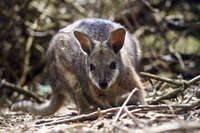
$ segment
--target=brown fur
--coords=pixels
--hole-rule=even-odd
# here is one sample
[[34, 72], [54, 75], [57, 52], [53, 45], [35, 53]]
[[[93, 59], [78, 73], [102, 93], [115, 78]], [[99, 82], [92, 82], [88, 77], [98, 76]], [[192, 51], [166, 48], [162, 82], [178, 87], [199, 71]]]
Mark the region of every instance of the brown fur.
[[[130, 94], [126, 92], [130, 92], [133, 88], [138, 88], [138, 89], [133, 96], [129, 102], [129, 104], [144, 104], [144, 88], [137, 73], [135, 71], [131, 66], [127, 66], [126, 69], [126, 71], [122, 74], [121, 74], [119, 79], [107, 90], [102, 90], [98, 89], [95, 85], [90, 82], [89, 83], [89, 88], [94, 99], [99, 103], [105, 107], [120, 106], [124, 101], [127, 97], [122, 98], [123, 93], [124, 94]], [[125, 95], [127, 96], [129, 95]]]
[[53, 91], [51, 100], [46, 104], [40, 105], [27, 101], [18, 102], [12, 106], [12, 110], [19, 111], [19, 110], [29, 112], [36, 115], [47, 115], [55, 113], [62, 105], [65, 99], [69, 95], [74, 100], [81, 113], [87, 113], [100, 107], [106, 108], [114, 106], [118, 106], [122, 104], [128, 94], [133, 88], [137, 87], [138, 90], [131, 99], [130, 104], [139, 104], [144, 103], [144, 90], [141, 82], [136, 70], [140, 53], [139, 45], [136, 39], [131, 39], [131, 37], [124, 27], [116, 23], [101, 19], [83, 19], [72, 24], [65, 28], [60, 30], [53, 38], [47, 52], [47, 65], [50, 83], [52, 87]]

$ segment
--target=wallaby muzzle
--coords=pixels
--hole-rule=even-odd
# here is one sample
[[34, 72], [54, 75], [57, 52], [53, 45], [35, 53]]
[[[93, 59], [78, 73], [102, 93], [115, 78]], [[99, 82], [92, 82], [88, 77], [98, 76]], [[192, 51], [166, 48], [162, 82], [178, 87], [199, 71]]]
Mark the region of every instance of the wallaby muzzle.
[[108, 84], [107, 80], [100, 80], [99, 83], [99, 87], [100, 85], [101, 89], [105, 89], [108, 85]]

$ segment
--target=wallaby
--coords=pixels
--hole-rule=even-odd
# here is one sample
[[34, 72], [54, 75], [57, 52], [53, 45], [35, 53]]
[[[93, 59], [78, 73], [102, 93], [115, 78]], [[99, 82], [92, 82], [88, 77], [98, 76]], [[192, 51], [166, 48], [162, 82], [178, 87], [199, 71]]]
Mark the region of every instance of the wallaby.
[[82, 113], [86, 113], [98, 107], [106, 108], [121, 105], [124, 100], [122, 97], [127, 94], [136, 87], [138, 88], [130, 100], [130, 104], [140, 104], [144, 103], [144, 91], [143, 86], [137, 73], [136, 72], [136, 68], [138, 64], [138, 60], [140, 55], [140, 48], [137, 39], [131, 36], [124, 27], [117, 23], [102, 19], [94, 18], [89, 18], [80, 20], [60, 30], [53, 38], [47, 51], [47, 65], [50, 83], [52, 87], [52, 95], [51, 99], [48, 103], [40, 105], [29, 101], [22, 101], [14, 104], [11, 109], [18, 112], [19, 110], [29, 112], [36, 115], [49, 115], [55, 113], [62, 105], [66, 96], [70, 95]]

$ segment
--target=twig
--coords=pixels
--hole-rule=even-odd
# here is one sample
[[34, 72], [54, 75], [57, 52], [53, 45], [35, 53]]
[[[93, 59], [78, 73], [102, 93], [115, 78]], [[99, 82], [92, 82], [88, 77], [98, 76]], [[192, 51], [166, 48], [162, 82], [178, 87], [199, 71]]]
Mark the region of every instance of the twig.
[[146, 0], [142, 0], [142, 1], [152, 12], [157, 13], [159, 12], [159, 10], [151, 6], [151, 4]]
[[83, 121], [89, 120], [93, 120], [97, 119], [99, 115], [104, 115], [110, 112], [117, 112], [115, 111], [120, 109], [119, 108], [115, 109], [117, 108], [111, 108], [111, 109], [100, 111], [101, 112], [97, 111], [89, 114], [84, 114], [82, 115], [69, 118], [63, 119], [65, 118], [58, 119], [54, 120], [56, 119], [48, 119], [47, 122], [44, 118], [44, 120], [37, 121], [36, 123], [36, 127], [41, 126], [45, 126], [43, 125], [48, 126], [58, 124], [66, 123], [70, 122]]
[[[131, 114], [132, 116], [132, 114], [144, 111], [146, 111], [146, 109], [144, 107], [143, 109], [139, 108], [138, 109], [134, 109], [130, 111], [129, 110], [129, 114], [127, 113], [128, 114], [123, 114], [121, 117], [122, 119], [126, 117], [128, 117], [126, 116]], [[127, 110], [129, 109], [127, 108], [126, 106]], [[148, 110], [148, 109], [147, 108], [147, 110]], [[130, 117], [130, 116], [129, 115], [129, 117]], [[133, 117], [134, 117], [134, 116], [133, 115]]]
[[124, 109], [125, 113], [126, 111], [127, 116], [129, 116], [135, 124], [137, 126], [138, 126], [138, 122], [135, 117], [131, 114], [127, 108], [126, 106]]
[[200, 75], [199, 75], [188, 81], [186, 80], [172, 79], [170, 79], [168, 78], [155, 75], [149, 73], [141, 72], [140, 75], [144, 77], [151, 78], [161, 81], [169, 83], [175, 85], [180, 86], [182, 86], [186, 85], [188, 87], [194, 84], [199, 81], [200, 81]]
[[[127, 117], [128, 115], [137, 127], [142, 128], [142, 127], [138, 121], [133, 114], [133, 112], [130, 112], [126, 106], [125, 106], [124, 110], [126, 113], [127, 114], [123, 116], [121, 117], [123, 118], [127, 115]], [[137, 109], [132, 111], [136, 111], [134, 113], [142, 110], [140, 109]]]
[[87, 16], [87, 12], [86, 11], [82, 6], [77, 3], [79, 2], [75, 2], [71, 0], [69, 1], [70, 0], [65, 0], [65, 3], [71, 6], [72, 8], [72, 9], [76, 10], [79, 14], [85, 17]]
[[174, 48], [173, 51], [172, 51], [177, 59], [178, 59], [178, 61], [180, 65], [181, 69], [186, 70], [186, 68], [183, 60], [181, 55], [176, 51], [175, 50]]
[[162, 100], [167, 99], [169, 99], [175, 97], [180, 93], [184, 91], [190, 86], [194, 84], [199, 81], [200, 81], [200, 75], [188, 81], [186, 80], [175, 80], [163, 77], [162, 77], [155, 75], [147, 73], [141, 72], [143, 73], [139, 73], [143, 76], [146, 77], [151, 78], [165, 82], [179, 86], [180, 86], [179, 88], [169, 93], [154, 100], [150, 101], [151, 104], [153, 104], [157, 103]]
[[123, 104], [120, 109], [116, 116], [113, 124], [117, 124], [116, 123], [119, 118], [119, 117], [124, 109], [126, 105], [132, 96], [138, 89], [136, 88], [132, 90], [128, 97]]
[[179, 80], [170, 79], [168, 78], [155, 75], [149, 73], [141, 72], [140, 75], [147, 78], [150, 78], [165, 82], [175, 85], [180, 86], [184, 85], [182, 84], [184, 83]]
[[24, 65], [22, 75], [20, 79], [17, 84], [17, 86], [21, 87], [25, 82], [27, 77], [27, 75], [30, 70], [30, 60], [31, 52], [30, 52], [34, 39], [34, 38], [35, 37], [31, 36], [27, 39], [25, 52]]
[[177, 112], [177, 113], [184, 110], [184, 111], [192, 108], [200, 106], [200, 100], [198, 100], [196, 101], [191, 103], [190, 106], [183, 108], [178, 111]]
[[124, 15], [122, 15], [122, 19], [124, 22], [126, 26], [127, 24], [127, 26], [130, 31], [130, 32], [134, 32], [135, 31], [133, 27], [126, 16]]
[[125, 113], [126, 111], [127, 117], [128, 115], [137, 126], [137, 121], [135, 117], [131, 114], [127, 108], [126, 106], [124, 109]]
[[[17, 84], [17, 86], [21, 87], [26, 82], [28, 73], [30, 70], [30, 64], [31, 50], [35, 37], [31, 35], [30, 35], [27, 40], [25, 49], [25, 53], [24, 62], [22, 74]], [[31, 28], [34, 30], [38, 28], [39, 26], [39, 21], [44, 19], [48, 16], [45, 14], [48, 9], [47, 6], [48, 8], [48, 4], [46, 4], [43, 10], [38, 19], [37, 19], [32, 23]]]
[[185, 83], [189, 86], [190, 86], [194, 84], [199, 81], [200, 81], [200, 75], [197, 76], [190, 80]]
[[[53, 125], [67, 123], [71, 122], [84, 121], [89, 120], [93, 120], [97, 119], [100, 115], [115, 115], [113, 114], [108, 114], [110, 113], [114, 113], [120, 110], [123, 107], [114, 107], [116, 108], [112, 108], [100, 111], [93, 112], [89, 114], [85, 114], [78, 116], [68, 118], [64, 117], [56, 119], [55, 118], [51, 119], [46, 119], [40, 120], [36, 122], [36, 127], [44, 126], [48, 126]], [[128, 109], [133, 111], [130, 112], [133, 113], [134, 113], [142, 111], [157, 110], [164, 110], [174, 108], [179, 109], [177, 108], [184, 109], [189, 109], [200, 105], [200, 100], [194, 103], [190, 104], [184, 104], [166, 105], [167, 104], [159, 105], [141, 105], [137, 106], [135, 105], [131, 105], [127, 106]], [[138, 109], [136, 110], [132, 110], [134, 109]]]
[[196, 94], [195, 91], [195, 89], [192, 93], [192, 94], [185, 103], [189, 103], [195, 95]]
[[150, 100], [150, 104], [155, 104], [162, 100], [168, 99], [176, 97], [179, 93], [183, 92], [186, 88], [181, 87], [167, 94], [152, 100], [151, 102]]
[[37, 95], [31, 92], [24, 90], [16, 85], [12, 83], [5, 81], [7, 80], [3, 80], [1, 81], [0, 82], [0, 86], [1, 88], [5, 87], [11, 89], [20, 93], [22, 93], [26, 95], [35, 99], [36, 99], [36, 101], [41, 103], [42, 102], [44, 101], [39, 98], [38, 97]]

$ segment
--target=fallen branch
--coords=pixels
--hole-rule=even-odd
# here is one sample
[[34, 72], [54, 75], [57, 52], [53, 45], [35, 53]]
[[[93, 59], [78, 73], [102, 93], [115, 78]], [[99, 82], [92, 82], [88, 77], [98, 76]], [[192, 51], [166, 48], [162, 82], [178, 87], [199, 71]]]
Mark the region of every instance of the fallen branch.
[[[65, 117], [54, 119], [56, 118], [50, 119], [43, 119], [36, 122], [36, 127], [44, 126], [48, 126], [53, 125], [66, 123], [73, 122], [80, 122], [88, 120], [94, 120], [98, 118], [100, 116], [105, 115], [109, 116], [107, 115], [113, 116], [114, 114], [115, 113], [121, 109], [121, 107], [114, 107], [116, 108], [112, 108], [100, 111], [93, 112], [89, 114], [85, 114], [73, 117], [69, 117], [71, 118], [64, 116]], [[190, 109], [192, 108], [200, 105], [200, 100], [197, 101], [191, 104], [184, 104], [166, 105], [167, 104], [159, 105], [138, 105], [140, 106], [132, 105], [126, 106], [128, 110], [138, 109], [139, 110], [135, 110], [134, 113], [141, 112], [141, 111], [158, 110], [171, 110], [171, 108], [178, 109]], [[109, 114], [110, 113], [112, 114]]]
[[30, 97], [34, 98], [36, 101], [41, 103], [42, 102], [44, 101], [42, 100], [35, 94], [31, 92], [24, 90], [16, 85], [5, 80], [1, 80], [0, 83], [0, 88], [1, 88], [5, 87], [14, 90], [12, 91], [16, 91]]
[[[142, 108], [144, 109], [139, 108], [138, 109], [134, 109], [129, 111], [130, 114], [132, 114], [140, 112], [149, 111], [149, 108]], [[123, 119], [129, 115], [128, 113], [126, 114], [121, 115], [122, 120]], [[150, 108], [150, 110], [151, 110], [151, 109]], [[153, 108], [153, 110], [154, 110], [154, 109]], [[157, 109], [156, 108], [156, 110], [157, 110]]]
[[148, 102], [151, 104], [155, 104], [162, 100], [169, 99], [176, 97], [179, 93], [183, 92], [186, 88], [181, 87], [165, 95], [159, 97]]
[[199, 81], [200, 81], [200, 75], [199, 75], [188, 81], [186, 80], [184, 80], [180, 79], [182, 80], [178, 79], [170, 79], [168, 78], [155, 75], [149, 73], [141, 72], [140, 75], [147, 78], [151, 78], [157, 80], [169, 83], [175, 85], [180, 86], [184, 86], [184, 84], [187, 88], [188, 87], [194, 84]]
[[136, 119], [132, 114], [133, 113], [129, 113], [131, 112], [126, 108], [128, 107], [125, 107], [124, 110], [126, 113], [126, 115], [130, 117], [134, 123], [138, 126], [138, 123]]
[[192, 108], [200, 106], [200, 100], [198, 100], [196, 101], [191, 103], [190, 106], [183, 108], [181, 108], [175, 112], [177, 113], [188, 110]]
[[199, 81], [200, 81], [200, 75], [195, 77], [192, 79], [188, 81], [186, 80], [180, 79], [182, 80], [175, 79], [171, 79], [155, 75], [148, 73], [141, 72], [140, 74], [144, 77], [150, 78], [165, 82], [178, 86], [179, 86], [179, 88], [163, 96], [157, 98], [151, 101], [150, 100], [150, 104], [155, 104], [162, 100], [173, 98], [175, 97], [180, 93], [186, 90], [187, 88], [196, 83]]
[[154, 79], [160, 81], [166, 82], [177, 86], [181, 86], [185, 84], [183, 84], [184, 82], [182, 79], [181, 81], [179, 80], [170, 79], [168, 78], [155, 75], [149, 73], [141, 72], [140, 75], [146, 78], [149, 78]]
[[141, 109], [136, 109], [131, 111], [130, 112], [126, 106], [124, 109], [124, 110], [126, 113], [127, 114], [123, 114], [121, 117], [122, 119], [126, 117], [126, 116], [130, 116], [128, 117], [131, 118], [131, 119], [137, 127], [142, 128], [142, 126], [133, 114], [137, 112], [139, 112], [143, 110]]
[[132, 90], [128, 97], [123, 104], [120, 109], [116, 116], [113, 124], [117, 124], [116, 123], [119, 118], [119, 117], [126, 106], [126, 105], [132, 96], [138, 89], [136, 88]]

